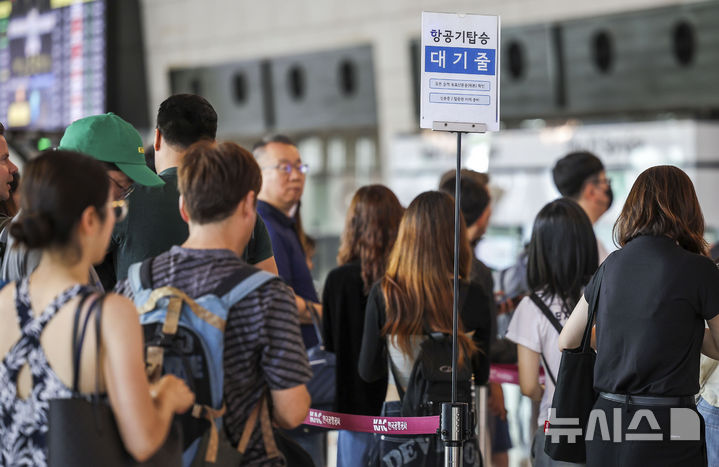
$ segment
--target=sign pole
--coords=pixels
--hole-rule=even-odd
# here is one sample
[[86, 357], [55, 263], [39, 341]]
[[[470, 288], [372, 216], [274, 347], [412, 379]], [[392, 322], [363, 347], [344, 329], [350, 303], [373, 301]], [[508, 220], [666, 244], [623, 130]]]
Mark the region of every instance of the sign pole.
[[459, 360], [458, 334], [459, 330], [459, 274], [461, 233], [460, 226], [462, 142], [462, 133], [467, 132], [475, 132], [482, 133], [486, 131], [486, 125], [478, 123], [440, 122], [433, 122], [433, 127], [439, 130], [451, 131], [457, 134], [455, 185], [454, 265], [453, 284], [452, 353], [451, 394], [451, 403], [442, 403], [439, 433], [445, 446], [444, 467], [461, 467], [463, 463], [463, 443], [472, 437], [473, 425], [469, 404], [457, 401], [457, 375]]
[[459, 467], [463, 465], [463, 445], [471, 436], [474, 429], [468, 402], [458, 402], [457, 391], [457, 376], [459, 360], [458, 336], [459, 322], [460, 208], [461, 196], [461, 146], [463, 133], [482, 133], [499, 130], [499, 89], [501, 28], [499, 16], [422, 12], [421, 88], [420, 127], [438, 131], [455, 132], [457, 136], [455, 208], [452, 341], [451, 402], [442, 404], [441, 410], [439, 434], [445, 446], [445, 467]]
[[458, 364], [458, 338], [459, 274], [460, 236], [460, 209], [461, 187], [461, 154], [462, 132], [456, 132], [457, 138], [456, 170], [455, 185], [455, 202], [454, 225], [454, 263], [453, 292], [453, 313], [452, 346], [453, 350], [452, 361], [452, 386], [451, 401], [453, 404], [457, 402], [457, 376], [456, 368]]
[[454, 241], [453, 314], [452, 345], [451, 403], [443, 403], [440, 421], [440, 433], [445, 446], [444, 467], [461, 467], [463, 463], [463, 445], [470, 435], [470, 425], [469, 404], [457, 401], [457, 372], [459, 360], [458, 336], [459, 304], [459, 275], [460, 253], [460, 212], [461, 190], [461, 153], [462, 131], [456, 131], [457, 143], [455, 189], [455, 212]]

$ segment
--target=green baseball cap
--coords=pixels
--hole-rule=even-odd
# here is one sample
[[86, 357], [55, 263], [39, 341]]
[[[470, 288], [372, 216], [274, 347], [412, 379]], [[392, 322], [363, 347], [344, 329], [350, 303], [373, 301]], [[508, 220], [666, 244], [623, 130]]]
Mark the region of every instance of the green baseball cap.
[[86, 117], [75, 121], [67, 127], [59, 145], [59, 149], [77, 151], [93, 157], [101, 161], [113, 163], [134, 182], [147, 186], [161, 186], [165, 183], [160, 177], [147, 167], [144, 154], [144, 146], [140, 135], [134, 127], [117, 115], [111, 112], [105, 114]]

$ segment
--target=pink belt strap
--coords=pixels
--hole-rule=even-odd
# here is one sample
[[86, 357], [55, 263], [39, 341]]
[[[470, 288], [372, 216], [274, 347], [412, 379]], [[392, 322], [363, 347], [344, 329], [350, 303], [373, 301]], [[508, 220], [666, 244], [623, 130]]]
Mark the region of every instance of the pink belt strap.
[[[354, 415], [321, 410], [311, 408], [303, 424], [334, 430], [344, 430], [373, 433], [388, 434], [405, 434], [409, 435], [422, 434], [436, 434], [439, 426], [439, 416], [413, 417], [389, 417]], [[517, 365], [507, 364], [493, 364], [490, 369], [489, 381], [499, 383], [508, 383], [519, 384]], [[544, 381], [544, 374], [540, 367], [540, 382]]]
[[413, 417], [389, 417], [354, 415], [311, 409], [303, 424], [335, 430], [344, 430], [373, 433], [388, 434], [435, 434], [439, 426], [439, 416]]
[[[490, 368], [489, 382], [502, 383], [519, 384], [518, 367], [516, 364], [493, 364]], [[539, 380], [540, 384], [544, 384], [545, 375], [542, 367], [539, 368]]]

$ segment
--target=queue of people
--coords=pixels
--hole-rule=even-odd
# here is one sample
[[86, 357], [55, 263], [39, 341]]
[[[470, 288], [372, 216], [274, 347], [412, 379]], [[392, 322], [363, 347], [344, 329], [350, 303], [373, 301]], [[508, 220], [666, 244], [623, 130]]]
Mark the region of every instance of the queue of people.
[[[702, 213], [690, 178], [675, 166], [647, 168], [634, 183], [614, 229], [620, 249], [608, 255], [591, 227], [613, 202], [612, 188], [600, 159], [588, 152], [571, 153], [558, 161], [552, 175], [562, 197], [545, 205], [536, 216], [526, 256], [516, 267], [527, 281], [514, 310], [496, 292], [492, 271], [472, 253], [489, 225], [492, 204], [486, 176], [469, 171], [444, 174], [437, 190], [421, 193], [404, 209], [391, 189], [379, 184], [361, 187], [351, 199], [337, 257], [337, 267], [328, 274], [320, 300], [311, 275], [308, 247], [299, 209], [308, 169], [295, 142], [282, 135], [267, 136], [249, 151], [234, 143], [216, 141], [217, 114], [201, 96], [182, 94], [169, 97], [159, 107], [153, 146], [157, 174], [147, 167], [140, 134], [114, 113], [87, 117], [68, 126], [57, 150], [46, 150], [26, 164], [19, 189], [20, 211], [8, 210], [7, 249], [3, 255], [0, 314], [8, 325], [0, 327], [0, 465], [58, 465], [47, 445], [52, 425], [64, 422], [50, 417], [52, 401], [101, 395], [110, 408], [129, 462], [153, 461], [180, 425], [182, 465], [326, 465], [326, 435], [301, 426], [312, 403], [312, 369], [306, 350], [319, 344], [312, 316], [321, 316], [324, 347], [336, 355], [334, 411], [361, 416], [437, 415], [446, 379], [447, 338], [452, 329], [454, 254], [454, 190], [460, 183], [459, 330], [460, 397], [473, 403], [477, 387], [488, 384], [491, 363], [517, 358], [521, 392], [538, 403], [531, 462], [536, 466], [571, 465], [546, 455], [544, 426], [552, 407], [562, 353], [580, 345], [589, 315], [589, 303], [598, 303], [592, 343], [596, 350], [594, 409], [606, 415], [609, 427], [631, 428], [632, 413], [647, 411], [659, 422], [660, 442], [587, 438], [586, 465], [707, 465], [717, 458], [719, 437], [699, 413], [714, 422], [713, 367], [700, 364], [700, 354], [719, 360], [719, 268], [709, 257]], [[440, 465], [442, 448], [436, 436], [379, 439], [370, 433], [340, 431], [337, 446], [337, 466], [367, 466], [404, 458], [403, 465]], [[510, 442], [501, 385], [492, 384], [489, 397], [492, 465], [506, 466]], [[697, 440], [672, 440], [671, 408], [689, 409], [701, 423]], [[18, 170], [8, 159], [7, 145], [0, 129], [0, 202], [11, 199]], [[482, 465], [475, 437], [465, 446], [465, 465]], [[204, 327], [222, 334], [220, 351], [207, 351]], [[512, 313], [506, 336], [498, 332], [500, 317]], [[148, 326], [146, 314], [155, 313], [160, 325]]]

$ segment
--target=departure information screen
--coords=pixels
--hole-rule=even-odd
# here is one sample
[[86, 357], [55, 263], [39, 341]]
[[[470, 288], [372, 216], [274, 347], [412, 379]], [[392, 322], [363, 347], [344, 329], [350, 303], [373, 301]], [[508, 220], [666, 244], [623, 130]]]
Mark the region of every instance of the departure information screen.
[[105, 12], [105, 0], [14, 0], [0, 2], [0, 122], [11, 128], [51, 131], [61, 131], [74, 120], [105, 111], [106, 55]]

